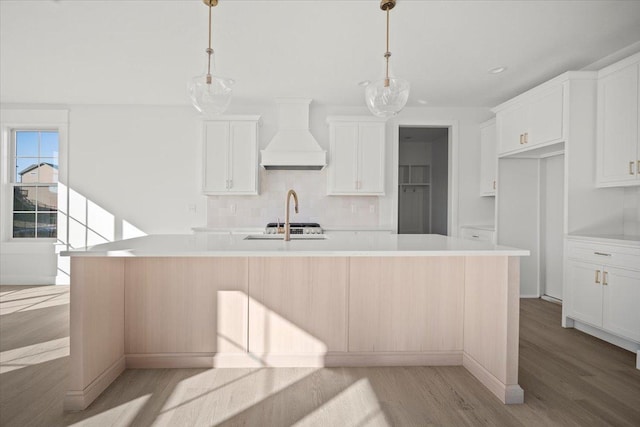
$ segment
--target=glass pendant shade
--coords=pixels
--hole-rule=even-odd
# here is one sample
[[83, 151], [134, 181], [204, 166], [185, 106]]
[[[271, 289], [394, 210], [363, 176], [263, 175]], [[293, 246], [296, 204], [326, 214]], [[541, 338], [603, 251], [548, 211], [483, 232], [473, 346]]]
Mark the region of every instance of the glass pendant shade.
[[190, 80], [188, 84], [188, 90], [190, 98], [195, 109], [205, 117], [209, 117], [220, 114], [226, 111], [231, 101], [232, 96], [234, 80], [227, 78], [214, 75], [214, 52], [212, 48], [212, 8], [218, 4], [218, 0], [203, 0], [203, 2], [208, 8], [209, 13], [208, 34], [208, 47], [205, 51], [207, 55], [207, 62], [204, 74], [195, 77]]
[[380, 80], [374, 82], [367, 85], [365, 89], [365, 101], [367, 106], [372, 114], [378, 117], [387, 118], [397, 115], [405, 106], [408, 100], [410, 87], [409, 81], [402, 79], [391, 77], [390, 68], [390, 60], [391, 54], [389, 46], [390, 20], [390, 10], [394, 8], [396, 4], [396, 0], [380, 0], [380, 9], [386, 13], [386, 52], [384, 53], [385, 69], [384, 77]]
[[365, 98], [366, 104], [372, 114], [377, 117], [388, 118], [397, 115], [405, 106], [408, 100], [410, 87], [409, 82], [403, 79], [393, 78], [383, 78], [366, 86], [365, 91]]
[[204, 116], [209, 117], [225, 112], [229, 106], [232, 98], [234, 80], [227, 78], [205, 73], [192, 78], [189, 83], [189, 94], [194, 108]]

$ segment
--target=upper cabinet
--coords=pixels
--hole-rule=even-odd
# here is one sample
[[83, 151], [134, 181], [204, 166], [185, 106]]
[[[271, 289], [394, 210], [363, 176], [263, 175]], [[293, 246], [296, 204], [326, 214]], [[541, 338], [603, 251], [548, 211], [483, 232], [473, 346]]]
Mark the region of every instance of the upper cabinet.
[[204, 121], [203, 186], [203, 193], [211, 195], [258, 195], [258, 130], [259, 116], [222, 116], [218, 119]]
[[496, 188], [496, 162], [497, 158], [496, 149], [496, 128], [495, 119], [492, 119], [480, 125], [480, 176], [480, 196], [495, 196]]
[[602, 187], [640, 185], [640, 141], [639, 137], [640, 115], [639, 101], [640, 97], [639, 87], [640, 53], [626, 59], [601, 70], [598, 74], [598, 109], [597, 132], [597, 186]]
[[385, 122], [367, 117], [332, 116], [327, 119], [330, 129], [330, 158], [328, 168], [328, 174], [327, 195], [384, 195], [385, 143]]
[[553, 144], [564, 140], [563, 114], [564, 100], [564, 91], [562, 83], [553, 80], [546, 84], [541, 86], [495, 108], [498, 140], [498, 156], [526, 151], [532, 148]]

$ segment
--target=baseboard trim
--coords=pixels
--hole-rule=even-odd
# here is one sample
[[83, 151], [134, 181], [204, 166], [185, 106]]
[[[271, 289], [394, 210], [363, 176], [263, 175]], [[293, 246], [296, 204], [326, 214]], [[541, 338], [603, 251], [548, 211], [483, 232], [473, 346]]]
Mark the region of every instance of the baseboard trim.
[[463, 359], [463, 353], [460, 349], [459, 351], [436, 352], [362, 352], [328, 353], [325, 358], [326, 366], [337, 367], [355, 367], [378, 366], [457, 366], [462, 365]]
[[546, 295], [542, 295], [540, 298], [543, 300], [556, 304], [562, 306], [562, 300], [557, 298]]
[[510, 385], [504, 384], [468, 354], [464, 352], [463, 357], [463, 366], [500, 400], [503, 404], [520, 404], [524, 403], [524, 391], [518, 384]]
[[330, 352], [325, 354], [317, 353], [287, 354], [226, 353], [172, 353], [126, 354], [126, 367], [135, 369], [162, 368], [216, 368], [303, 367], [355, 367], [378, 366], [458, 366], [463, 364], [462, 350], [445, 352]]
[[150, 369], [173, 368], [214, 368], [214, 359], [215, 353], [144, 353], [142, 354], [126, 354], [126, 367], [130, 369]]
[[0, 285], [5, 286], [18, 286], [41, 285], [52, 285], [56, 284], [56, 276], [38, 276], [6, 275], [2, 275], [0, 278]]
[[69, 390], [65, 395], [63, 407], [65, 411], [81, 411], [85, 409], [112, 383], [126, 368], [125, 356], [122, 356], [87, 386], [82, 390]]

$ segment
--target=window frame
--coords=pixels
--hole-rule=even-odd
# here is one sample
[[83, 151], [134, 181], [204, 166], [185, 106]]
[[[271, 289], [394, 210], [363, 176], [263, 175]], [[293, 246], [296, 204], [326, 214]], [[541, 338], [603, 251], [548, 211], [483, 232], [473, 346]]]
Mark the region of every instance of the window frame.
[[[55, 132], [58, 137], [58, 152], [57, 165], [59, 171], [60, 134], [57, 128], [13, 128], [9, 129], [9, 143], [8, 152], [10, 157], [9, 164], [11, 192], [12, 205], [10, 222], [11, 224], [11, 236], [12, 240], [23, 241], [33, 240], [58, 242], [57, 232], [58, 214], [59, 210], [57, 204], [60, 198], [56, 196], [56, 207], [55, 211], [39, 210], [36, 204], [36, 208], [33, 212], [35, 216], [36, 222], [34, 226], [34, 237], [18, 237], [14, 236], [15, 219], [15, 213], [23, 213], [28, 214], [32, 212], [28, 211], [16, 211], [15, 204], [15, 191], [17, 187], [31, 187], [36, 188], [36, 201], [38, 200], [39, 188], [44, 188], [54, 186], [56, 187], [56, 195], [59, 188], [59, 177], [54, 181], [49, 182], [41, 180], [39, 174], [37, 182], [27, 183], [17, 181], [17, 167], [19, 156], [17, 151], [17, 136], [19, 132], [36, 132], [40, 134], [47, 132]], [[56, 237], [38, 237], [38, 218], [40, 211], [44, 214], [56, 214]], [[41, 146], [42, 136], [38, 135], [38, 167], [46, 157], [41, 157]], [[26, 158], [36, 158], [34, 157], [23, 157]]]
[[[36, 110], [1, 108], [0, 113], [0, 130], [1, 134], [0, 155], [0, 162], [2, 173], [0, 177], [0, 196], [1, 200], [0, 225], [0, 241], [11, 244], [34, 244], [39, 243], [43, 244], [68, 246], [68, 219], [66, 214], [62, 214], [64, 218], [62, 222], [60, 213], [68, 213], [68, 189], [66, 185], [68, 181], [68, 110], [55, 109], [47, 110]], [[57, 224], [57, 237], [13, 237], [14, 188], [23, 184], [15, 182], [15, 131], [58, 131], [58, 179], [56, 183], [58, 189]], [[47, 184], [38, 182], [38, 185], [44, 186]]]

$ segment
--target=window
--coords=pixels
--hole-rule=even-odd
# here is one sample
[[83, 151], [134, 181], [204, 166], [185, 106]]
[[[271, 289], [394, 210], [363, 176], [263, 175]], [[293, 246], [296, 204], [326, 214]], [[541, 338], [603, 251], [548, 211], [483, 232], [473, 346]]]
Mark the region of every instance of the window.
[[14, 167], [11, 179], [13, 187], [13, 211], [12, 234], [14, 238], [57, 238], [58, 188], [58, 177], [59, 135], [57, 130], [12, 130], [12, 163]]

